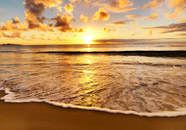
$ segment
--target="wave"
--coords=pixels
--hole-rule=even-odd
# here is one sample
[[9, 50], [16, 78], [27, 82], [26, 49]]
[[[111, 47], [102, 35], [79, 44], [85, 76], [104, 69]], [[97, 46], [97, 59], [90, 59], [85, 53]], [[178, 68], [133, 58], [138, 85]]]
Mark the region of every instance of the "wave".
[[186, 65], [180, 64], [164, 64], [150, 63], [121, 63], [117, 62], [116, 63], [112, 63], [112, 64], [116, 64], [120, 65], [118, 64], [125, 65], [140, 65], [151, 66], [155, 66], [160, 67], [158, 66], [165, 67], [186, 67]]
[[56, 54], [67, 54], [71, 55], [86, 54], [101, 54], [116, 55], [134, 56], [145, 56], [160, 57], [186, 57], [186, 52], [185, 50], [181, 50], [179, 51], [49, 51], [35, 52], [37, 53], [41, 53]]
[[[120, 110], [107, 108], [95, 107], [91, 107], [76, 105], [63, 103], [59, 102], [61, 103], [52, 100], [46, 99], [33, 98], [27, 99], [15, 99], [15, 97], [19, 96], [16, 94], [16, 90], [10, 90], [10, 88], [4, 88], [2, 84], [3, 80], [0, 80], [0, 91], [4, 91], [6, 95], [4, 97], [0, 98], [0, 100], [3, 100], [4, 102], [15, 103], [27, 103], [34, 102], [38, 103], [42, 102], [50, 104], [56, 106], [66, 108], [78, 109], [87, 110], [99, 111], [104, 112], [113, 113], [126, 114], [126, 115], [130, 114], [139, 116], [152, 117], [173, 117], [182, 116], [186, 116], [186, 108], [179, 108], [173, 111], [169, 111], [151, 112], [139, 112], [131, 110]], [[79, 95], [82, 96], [84, 95]], [[72, 98], [74, 97], [69, 97]], [[14, 84], [13, 86], [15, 86]], [[88, 93], [90, 93], [89, 91]], [[184, 96], [183, 94], [182, 96]]]
[[0, 51], [0, 53], [15, 53], [28, 54], [32, 53], [33, 54], [58, 54], [73, 55], [90, 54], [100, 54], [111, 55], [115, 55], [132, 56], [140, 56], [157, 57], [175, 57], [186, 58], [186, 52], [185, 50], [181, 50], [175, 51], [176, 50], [170, 51], [166, 51], [168, 50], [162, 51], [46, 51], [30, 52], [26, 51], [22, 50], [24, 51]]
[[3, 102], [16, 103], [32, 103], [30, 102], [42, 103], [42, 102], [50, 104], [56, 106], [60, 107], [65, 108], [80, 109], [85, 110], [97, 111], [111, 113], [115, 113], [129, 115], [134, 115], [148, 117], [171, 117], [186, 116], [186, 108], [182, 108], [178, 109], [175, 111], [171, 111], [155, 112], [151, 113], [141, 112], [131, 111], [113, 110], [107, 108], [91, 107], [87, 107], [75, 105], [62, 103], [55, 102], [47, 100], [30, 99], [25, 101], [26, 100], [11, 100], [11, 96], [12, 98], [14, 95], [14, 93], [7, 89], [4, 89], [0, 88], [1, 91], [4, 90], [6, 94], [7, 95], [1, 98], [0, 99], [1, 100], [5, 101]]

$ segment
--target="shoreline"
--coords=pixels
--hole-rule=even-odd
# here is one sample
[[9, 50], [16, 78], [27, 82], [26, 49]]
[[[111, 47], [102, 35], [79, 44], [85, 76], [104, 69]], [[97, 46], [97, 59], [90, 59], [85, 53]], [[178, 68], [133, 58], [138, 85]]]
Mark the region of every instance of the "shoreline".
[[[111, 113], [96, 111], [85, 110], [69, 108], [65, 108], [54, 106], [50, 104], [44, 103], [20, 103], [22, 104], [14, 103], [6, 103], [0, 100], [0, 129], [4, 129], [9, 130], [13, 129], [16, 130], [31, 130], [35, 129], [44, 130], [56, 129], [71, 130], [100, 130], [104, 129], [107, 130], [111, 130], [115, 129], [117, 130], [121, 129], [134, 130], [184, 130], [186, 129], [186, 116], [176, 117], [144, 117], [133, 115], [127, 115], [115, 113]], [[4, 95], [4, 91], [0, 91], [0, 97]]]

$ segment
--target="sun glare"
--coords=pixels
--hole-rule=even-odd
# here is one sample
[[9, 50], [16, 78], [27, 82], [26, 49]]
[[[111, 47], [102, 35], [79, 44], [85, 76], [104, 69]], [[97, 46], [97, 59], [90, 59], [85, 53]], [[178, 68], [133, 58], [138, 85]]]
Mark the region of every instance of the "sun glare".
[[85, 44], [92, 44], [93, 36], [91, 35], [86, 35], [84, 39], [85, 39]]

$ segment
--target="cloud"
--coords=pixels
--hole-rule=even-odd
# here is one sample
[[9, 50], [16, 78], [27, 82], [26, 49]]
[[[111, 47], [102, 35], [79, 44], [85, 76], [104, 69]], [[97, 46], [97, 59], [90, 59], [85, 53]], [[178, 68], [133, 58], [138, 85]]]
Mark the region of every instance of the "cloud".
[[96, 6], [103, 7], [112, 12], [119, 13], [123, 12], [127, 12], [131, 10], [133, 10], [136, 8], [132, 8], [133, 4], [134, 3], [129, 0], [113, 0], [105, 3], [101, 3], [97, 2], [93, 4]]
[[109, 29], [106, 27], [104, 27], [103, 30], [105, 33], [110, 33], [111, 29]]
[[178, 35], [184, 35], [182, 34], [186, 33], [186, 22], [181, 22], [183, 23], [174, 23], [167, 26], [160, 26], [154, 27], [142, 28], [145, 29], [155, 29], [160, 30], [162, 34], [173, 33], [182, 33]]
[[161, 33], [168, 33], [181, 32], [186, 32], [186, 23], [177, 23], [175, 24], [171, 24], [168, 26], [164, 26], [154, 27], [157, 29], [162, 29], [165, 30]]
[[157, 40], [155, 39], [96, 39], [98, 40], [94, 40], [94, 42], [103, 43], [143, 43], [141, 42], [146, 43], [147, 42], [148, 43], [154, 41], [152, 40]]
[[182, 19], [181, 22], [186, 23], [186, 19]]
[[149, 29], [148, 34], [148, 35], [152, 35], [152, 29]]
[[153, 20], [158, 19], [156, 18], [160, 15], [156, 13], [152, 13], [152, 14], [148, 16], [143, 18], [144, 21], [149, 20]]
[[72, 3], [79, 4], [81, 3], [81, 0], [68, 0]]
[[131, 36], [136, 36], [136, 33], [132, 33]]
[[100, 20], [105, 21], [109, 19], [110, 17], [109, 13], [104, 9], [102, 8], [98, 8], [100, 9], [96, 12], [95, 13], [93, 17], [94, 20]]
[[77, 32], [81, 33], [84, 32], [84, 29], [82, 28], [78, 29], [75, 29], [71, 32]]
[[88, 23], [88, 17], [85, 16], [81, 14], [80, 16], [80, 20], [86, 23], [87, 21]]
[[166, 19], [176, 19], [182, 10], [180, 9], [176, 9], [175, 11], [169, 12], [165, 14]]
[[55, 20], [55, 25], [53, 26], [57, 27], [58, 30], [62, 32], [84, 32], [84, 29], [82, 28], [78, 29], [74, 29], [70, 24], [71, 21], [73, 21], [73, 18], [68, 16], [65, 12], [62, 16], [60, 14], [56, 15], [58, 16], [52, 19]]
[[44, 28], [43, 24], [42, 23], [38, 21], [37, 17], [32, 13], [29, 11], [25, 11], [25, 15], [26, 15], [25, 21], [28, 26], [28, 29], [38, 29], [43, 28], [40, 30], [47, 31], [47, 28]]
[[62, 12], [62, 7], [60, 6], [58, 6], [57, 9], [59, 12]]
[[127, 24], [127, 21], [121, 20], [120, 21], [116, 21], [109, 24], [110, 25], [114, 25], [123, 26]]
[[7, 23], [1, 23], [0, 30], [3, 31], [27, 31], [28, 30], [26, 26], [20, 22], [19, 18], [15, 17], [17, 18], [12, 19], [12, 21], [9, 20]]
[[64, 7], [66, 12], [71, 14], [72, 10], [73, 12], [73, 8], [72, 4], [66, 4]]
[[18, 17], [12, 19], [12, 23], [15, 24], [21, 23]]
[[42, 24], [46, 18], [42, 15], [46, 8], [56, 7], [60, 5], [62, 2], [63, 4], [63, 0], [25, 0], [25, 3], [24, 1], [26, 11], [25, 12], [26, 17], [25, 20], [27, 22], [28, 26], [30, 29], [37, 28], [41, 26], [41, 22]]
[[3, 12], [5, 9], [4, 8], [0, 8], [0, 12]]
[[85, 5], [87, 5], [93, 0], [84, 0]]
[[30, 3], [34, 2], [35, 4], [33, 5], [40, 5], [41, 4], [46, 8], [56, 7], [63, 3], [64, 0], [25, 0], [29, 3], [30, 1]]
[[177, 36], [186, 36], [186, 33], [179, 33], [181, 34], [177, 34]]
[[22, 34], [19, 32], [14, 32], [10, 34], [7, 34], [3, 32], [1, 32], [2, 37], [11, 38], [22, 38]]
[[178, 15], [182, 13], [186, 12], [186, 0], [167, 0], [168, 3], [169, 1], [168, 6], [169, 8], [173, 8], [175, 10], [171, 12], [168, 12], [166, 15], [167, 20], [168, 19], [173, 19], [177, 18]]
[[139, 25], [137, 24], [133, 24], [132, 27], [135, 28]]
[[65, 13], [61, 16], [62, 15], [58, 15], [55, 19], [54, 17], [55, 23], [56, 21], [55, 27], [57, 27], [59, 31], [64, 32], [68, 32], [72, 31], [72, 26], [70, 26], [70, 19]]
[[141, 8], [143, 9], [150, 9], [159, 7], [163, 5], [163, 0], [154, 0], [152, 1], [151, 1], [146, 4]]
[[139, 18], [138, 17], [136, 14], [132, 14], [130, 15], [126, 15], [127, 18], [131, 20], [135, 20]]
[[38, 21], [42, 22], [42, 18], [40, 17], [42, 17], [42, 13], [43, 13], [46, 7], [45, 6], [43, 3], [37, 3], [39, 2], [36, 3], [37, 0], [26, 0], [25, 3], [25, 7], [27, 11], [26, 12], [26, 13], [31, 15], [35, 17], [37, 20]]
[[168, 0], [166, 1], [170, 1], [169, 2], [168, 6], [171, 8], [175, 8], [173, 9], [179, 8], [185, 10], [186, 10], [186, 0]]

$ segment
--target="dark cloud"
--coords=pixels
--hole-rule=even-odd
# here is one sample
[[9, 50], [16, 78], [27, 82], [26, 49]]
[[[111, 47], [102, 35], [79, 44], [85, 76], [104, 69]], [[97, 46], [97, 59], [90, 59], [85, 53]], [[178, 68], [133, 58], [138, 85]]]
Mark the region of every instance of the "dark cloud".
[[43, 3], [38, 3], [38, 4], [34, 1], [36, 0], [26, 0], [25, 3], [25, 8], [35, 15], [36, 16], [41, 16], [45, 9], [45, 7]]
[[112, 25], [117, 25], [122, 26], [127, 24], [127, 22], [131, 21], [129, 20], [127, 21], [123, 20], [119, 20], [121, 21], [116, 21], [109, 24]]
[[163, 31], [161, 32], [165, 34], [166, 33], [184, 32], [186, 32], [186, 22], [182, 22], [184, 23], [177, 23], [171, 24], [167, 26], [159, 26], [155, 27], [143, 28], [144, 29], [151, 29], [149, 28], [154, 29], [159, 29]]
[[26, 21], [28, 25], [29, 28], [32, 29], [40, 27], [40, 24], [44, 22], [47, 19], [43, 16], [43, 12], [44, 12], [46, 8], [54, 7], [57, 6], [63, 2], [63, 0], [25, 0], [25, 9], [26, 9], [25, 13], [26, 17]]
[[17, 17], [12, 19], [12, 23], [15, 24], [21, 23], [19, 19]]
[[70, 18], [65, 14], [61, 15], [63, 16], [59, 15], [55, 18], [54, 19], [56, 22], [55, 27], [57, 27], [59, 31], [63, 32], [67, 32], [72, 31], [72, 27], [70, 25]]

